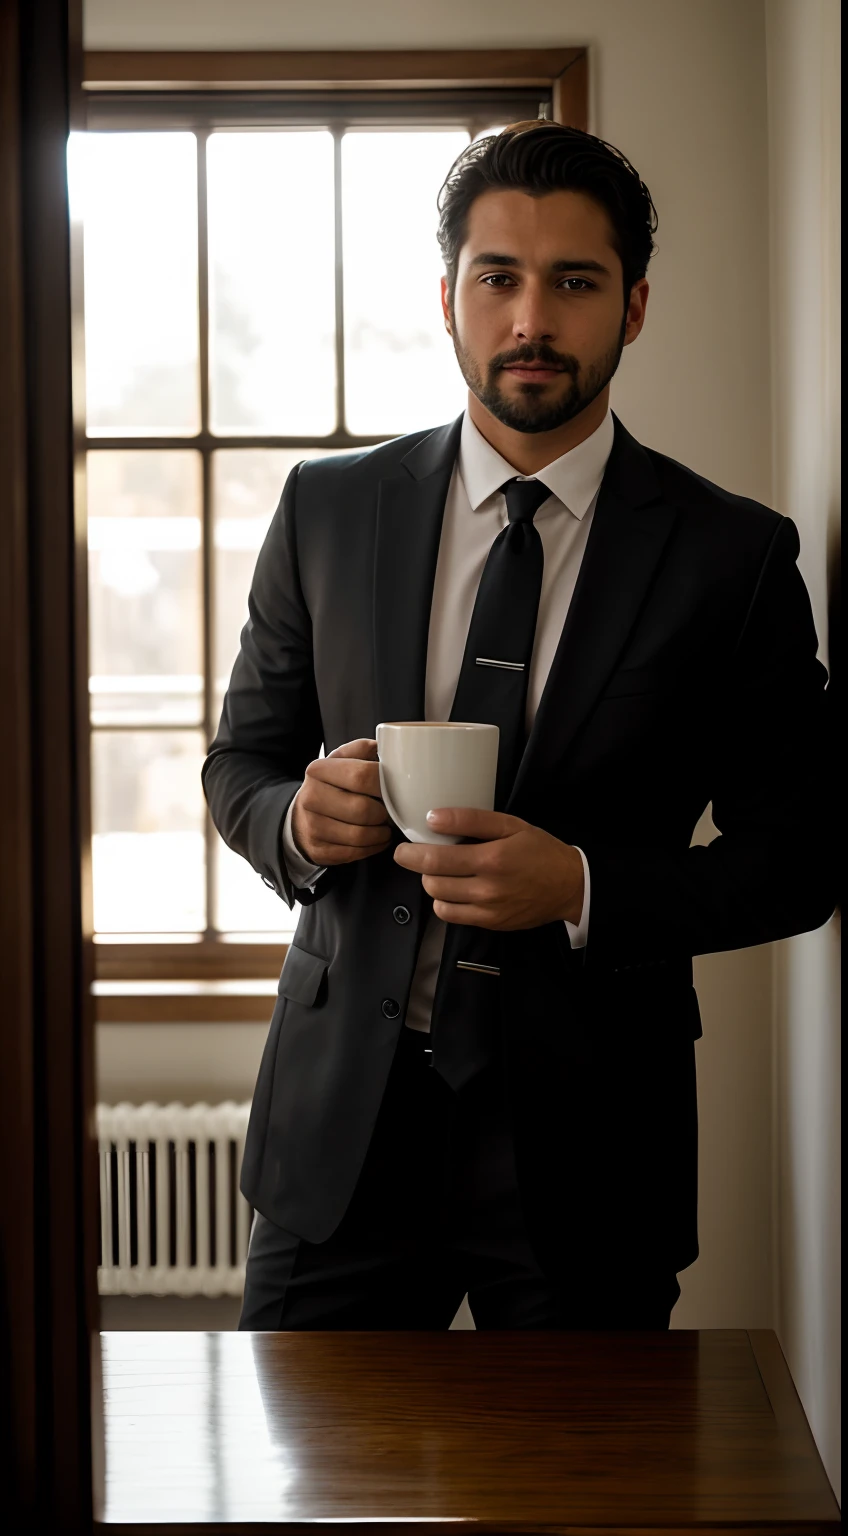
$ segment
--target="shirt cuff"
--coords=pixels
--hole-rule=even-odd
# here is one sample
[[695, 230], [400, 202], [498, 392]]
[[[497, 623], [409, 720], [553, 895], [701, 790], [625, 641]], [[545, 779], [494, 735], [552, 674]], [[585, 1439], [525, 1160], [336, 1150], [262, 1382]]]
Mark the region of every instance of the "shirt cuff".
[[588, 862], [582, 849], [576, 848], [582, 859], [584, 878], [584, 895], [582, 909], [579, 921], [576, 925], [564, 919], [572, 949], [579, 949], [587, 946], [590, 902], [590, 878]]
[[294, 886], [312, 891], [319, 878], [326, 872], [326, 867], [320, 867], [313, 864], [304, 857], [296, 847], [291, 827], [294, 805], [297, 795], [295, 795], [289, 805], [283, 824], [281, 836], [283, 855], [287, 873]]

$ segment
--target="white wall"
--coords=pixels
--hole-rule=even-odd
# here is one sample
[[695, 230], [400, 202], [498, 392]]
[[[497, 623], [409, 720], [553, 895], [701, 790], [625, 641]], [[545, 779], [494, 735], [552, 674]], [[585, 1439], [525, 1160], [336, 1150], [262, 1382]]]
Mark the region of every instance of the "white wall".
[[[388, 0], [324, 0], [302, 7], [273, 0], [145, 0], [86, 0], [87, 47], [196, 48], [584, 45], [593, 49], [593, 129], [622, 148], [643, 174], [659, 207], [660, 225], [646, 332], [626, 356], [613, 393], [615, 407], [635, 435], [734, 490], [768, 501], [771, 493], [769, 368], [767, 146], [763, 0], [524, 0], [429, 0], [425, 7]], [[771, 954], [767, 948], [698, 960], [695, 973], [704, 1019], [704, 1037], [698, 1046], [701, 1159], [700, 1220], [703, 1256], [682, 1277], [683, 1295], [674, 1313], [676, 1327], [771, 1326]]]
[[[815, 608], [822, 660], [828, 663], [827, 628], [829, 593], [837, 572], [840, 532], [839, 428], [839, 59], [840, 6], [837, 0], [770, 0], [766, 7], [772, 262], [774, 485], [777, 506], [797, 520], [802, 540], [801, 562]], [[841, 1499], [840, 1440], [840, 1044], [839, 923], [836, 919], [824, 928], [774, 947], [775, 1160], [774, 1164], [776, 1323], [781, 1342], [837, 1496]]]
[[253, 1022], [233, 1024], [213, 1023], [99, 1024], [96, 1029], [96, 1075], [98, 1099], [104, 1103], [183, 1102], [218, 1103], [228, 1099], [240, 1102], [251, 1100], [268, 1026]]

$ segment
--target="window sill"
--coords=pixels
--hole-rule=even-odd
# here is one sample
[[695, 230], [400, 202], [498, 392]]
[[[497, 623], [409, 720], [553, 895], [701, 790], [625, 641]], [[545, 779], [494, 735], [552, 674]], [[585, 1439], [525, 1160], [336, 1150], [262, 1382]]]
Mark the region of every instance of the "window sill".
[[274, 978], [210, 981], [167, 980], [143, 981], [95, 981], [92, 986], [96, 1023], [269, 1023], [277, 993], [277, 983]]

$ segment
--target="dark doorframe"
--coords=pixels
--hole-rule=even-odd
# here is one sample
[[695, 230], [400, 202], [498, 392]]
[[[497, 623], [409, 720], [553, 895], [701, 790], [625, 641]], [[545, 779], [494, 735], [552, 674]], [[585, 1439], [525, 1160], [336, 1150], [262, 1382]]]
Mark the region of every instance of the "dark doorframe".
[[90, 903], [83, 869], [88, 860], [88, 775], [86, 730], [85, 549], [84, 496], [74, 515], [75, 440], [71, 359], [72, 259], [66, 176], [66, 149], [82, 76], [81, 0], [4, 0], [0, 8], [0, 699], [3, 711], [0, 745], [0, 979], [3, 1021], [0, 1072], [0, 1371], [2, 1379], [4, 1502], [15, 1530], [48, 1529], [57, 1536], [92, 1529], [92, 1348], [97, 1339], [96, 1254], [96, 1163], [93, 1136], [93, 1032], [90, 993]]

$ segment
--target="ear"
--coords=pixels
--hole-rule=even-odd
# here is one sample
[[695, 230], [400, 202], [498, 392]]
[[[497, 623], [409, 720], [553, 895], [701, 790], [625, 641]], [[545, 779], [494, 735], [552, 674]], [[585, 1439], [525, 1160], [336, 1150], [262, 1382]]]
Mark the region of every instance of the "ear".
[[443, 276], [440, 283], [441, 297], [441, 301], [445, 328], [448, 334], [452, 337], [452, 331], [447, 278]]
[[644, 324], [649, 291], [649, 285], [647, 279], [643, 278], [634, 283], [631, 289], [627, 310], [625, 330], [624, 345], [628, 345], [638, 337]]

